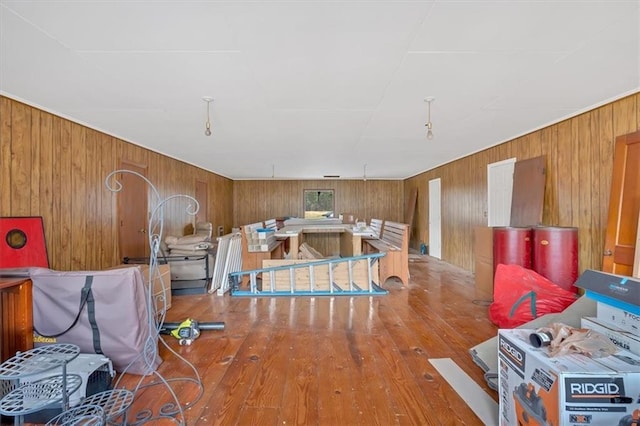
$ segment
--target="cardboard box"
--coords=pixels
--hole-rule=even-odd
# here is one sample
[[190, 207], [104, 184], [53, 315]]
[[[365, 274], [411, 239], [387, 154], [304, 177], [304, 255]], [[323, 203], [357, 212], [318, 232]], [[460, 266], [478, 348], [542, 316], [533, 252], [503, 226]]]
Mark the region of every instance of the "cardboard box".
[[529, 335], [535, 330], [514, 329], [499, 331], [498, 339], [499, 401], [500, 405], [499, 420], [501, 426], [536, 425], [572, 426], [581, 425], [630, 425], [635, 410], [640, 410], [640, 357], [625, 351], [599, 360], [576, 354], [553, 357], [549, 357], [547, 348], [534, 348], [529, 342]]
[[633, 353], [640, 356], [640, 337], [624, 331], [618, 328], [614, 325], [600, 319], [591, 317], [583, 317], [581, 320], [581, 327], [596, 331], [608, 337], [614, 344], [622, 349]]
[[[160, 312], [164, 307], [167, 311], [171, 306], [171, 272], [169, 263], [162, 265], [158, 265], [158, 275], [153, 282], [153, 294], [156, 305], [156, 311]], [[149, 283], [149, 264], [125, 264], [115, 267], [117, 268], [132, 267], [136, 267], [140, 268], [145, 286]]]
[[493, 227], [482, 226], [474, 227], [474, 243], [475, 275], [475, 284], [477, 289], [489, 295], [493, 296], [494, 277], [493, 254]]
[[493, 297], [494, 279], [494, 273], [493, 262], [488, 262], [480, 261], [476, 260], [475, 283], [476, 289], [481, 291]]
[[493, 264], [493, 234], [494, 230], [493, 227], [482, 226], [474, 227], [474, 255], [476, 262], [480, 259], [487, 263]]
[[624, 331], [640, 337], [640, 315], [607, 304], [599, 301], [596, 304], [596, 318], [611, 324]]
[[640, 282], [635, 278], [607, 273], [593, 270], [585, 270], [574, 284], [578, 287], [585, 289], [587, 296], [595, 300], [603, 302], [635, 313], [640, 315]]
[[[171, 277], [170, 264], [163, 265], [158, 265], [158, 274], [154, 279], [152, 284], [153, 286], [153, 294], [156, 305], [156, 311], [159, 312], [164, 308], [166, 310], [170, 309], [171, 305]], [[141, 265], [144, 280], [147, 284], [149, 281], [149, 265]]]

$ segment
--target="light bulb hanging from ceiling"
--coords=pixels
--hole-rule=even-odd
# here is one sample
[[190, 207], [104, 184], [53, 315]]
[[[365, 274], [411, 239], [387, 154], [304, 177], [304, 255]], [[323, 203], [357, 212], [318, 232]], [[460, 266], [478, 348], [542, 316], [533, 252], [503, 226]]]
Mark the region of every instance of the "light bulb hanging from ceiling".
[[210, 111], [210, 103], [213, 102], [213, 98], [209, 97], [203, 97], [203, 99], [207, 104], [207, 113], [205, 125], [205, 129], [204, 134], [207, 136], [211, 136], [212, 132], [211, 132]]
[[428, 113], [427, 122], [425, 125], [426, 129], [427, 127], [427, 132], [426, 136], [428, 140], [432, 140], [434, 136], [433, 133], [432, 129], [431, 114], [431, 103], [436, 99], [433, 97], [428, 97], [423, 100], [427, 103], [428, 109]]

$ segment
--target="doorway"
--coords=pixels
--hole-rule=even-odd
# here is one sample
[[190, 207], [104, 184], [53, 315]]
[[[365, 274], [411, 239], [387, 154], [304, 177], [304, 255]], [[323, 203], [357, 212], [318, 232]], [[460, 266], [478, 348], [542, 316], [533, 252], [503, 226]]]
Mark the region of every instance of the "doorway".
[[640, 209], [640, 131], [616, 137], [614, 157], [612, 181], [602, 269], [605, 272], [629, 276], [633, 275], [633, 268], [638, 226], [638, 220]]
[[493, 163], [487, 165], [487, 172], [488, 180], [487, 184], [488, 194], [487, 207], [488, 205], [487, 216], [488, 227], [510, 226], [512, 196], [513, 190], [513, 184], [514, 166], [517, 158], [511, 158], [509, 159]]
[[[147, 183], [139, 177], [130, 173], [120, 173], [117, 178], [122, 185], [121, 191], [117, 193], [118, 229], [120, 259], [129, 258], [142, 258], [149, 256], [148, 225], [147, 219], [148, 213], [148, 190]], [[146, 177], [146, 167], [122, 160], [120, 168], [134, 172]]]
[[429, 255], [438, 259], [441, 259], [441, 185], [441, 179], [437, 178], [429, 181], [429, 216], [428, 220], [429, 226]]

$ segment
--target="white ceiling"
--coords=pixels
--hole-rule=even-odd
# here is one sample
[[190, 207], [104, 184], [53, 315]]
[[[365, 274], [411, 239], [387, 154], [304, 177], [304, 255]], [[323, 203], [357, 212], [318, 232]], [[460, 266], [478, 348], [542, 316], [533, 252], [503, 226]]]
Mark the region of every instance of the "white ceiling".
[[[328, 175], [362, 179], [366, 167], [367, 178], [403, 179], [640, 89], [640, 1], [481, 0], [367, 1], [18, 1], [0, 0], [0, 93], [233, 179], [295, 178], [312, 179]], [[434, 96], [431, 115], [435, 139], [425, 139], [427, 108], [424, 98]], [[206, 113], [205, 95], [215, 98], [211, 106], [212, 137], [204, 136]]]

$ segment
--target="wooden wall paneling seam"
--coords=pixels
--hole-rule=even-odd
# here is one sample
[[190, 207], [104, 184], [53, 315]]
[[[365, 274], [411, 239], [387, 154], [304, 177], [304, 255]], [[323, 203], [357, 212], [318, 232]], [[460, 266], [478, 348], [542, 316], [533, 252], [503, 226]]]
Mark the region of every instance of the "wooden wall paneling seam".
[[[593, 212], [600, 212], [602, 208], [601, 202], [603, 195], [600, 191], [601, 187], [599, 181], [598, 167], [589, 167], [591, 187], [591, 204], [589, 207], [591, 225], [589, 230], [591, 241], [590, 251], [591, 257], [591, 265], [599, 265], [596, 269], [600, 270], [602, 257], [599, 253], [601, 253], [604, 243], [602, 236], [602, 231], [605, 227], [606, 222], [603, 223], [601, 214], [593, 214]], [[603, 160], [600, 156], [600, 147], [601, 143], [600, 132], [600, 108], [590, 112], [591, 118], [589, 131], [591, 139], [590, 141], [591, 159], [592, 164], [602, 164]]]
[[558, 145], [557, 160], [558, 174], [563, 177], [558, 179], [558, 192], [559, 214], [559, 220], [558, 225], [563, 226], [572, 226], [572, 220], [571, 214], [572, 208], [571, 204], [572, 196], [571, 172], [572, 168], [571, 153], [571, 123], [567, 121], [558, 124]]
[[547, 148], [545, 152], [547, 160], [547, 176], [545, 194], [545, 206], [547, 213], [544, 223], [550, 225], [556, 225], [559, 223], [558, 204], [558, 163], [557, 158], [558, 144], [557, 133], [558, 129], [557, 124], [545, 129], [548, 142]]
[[527, 143], [530, 148], [530, 154], [532, 158], [537, 157], [543, 155], [542, 150], [542, 131], [537, 131], [527, 135], [527, 139], [528, 139]]
[[613, 131], [613, 105], [607, 105], [599, 108], [600, 120], [599, 119], [600, 128], [599, 141], [601, 162], [599, 168], [598, 166], [601, 200], [599, 213], [602, 226], [600, 233], [601, 245], [594, 257], [598, 257], [598, 262], [599, 268], [593, 269], [602, 269], [602, 256], [604, 252], [607, 226], [608, 226], [608, 209], [612, 184], [612, 176], [614, 156], [615, 139]]
[[10, 216], [12, 211], [11, 200], [11, 191], [7, 189], [12, 187], [12, 156], [11, 152], [12, 138], [12, 102], [8, 99], [0, 96], [0, 190], [0, 216]]
[[524, 160], [532, 157], [530, 153], [528, 148], [530, 148], [528, 144], [524, 143], [525, 139], [524, 135], [512, 140], [511, 143], [518, 153], [518, 160]]
[[59, 268], [59, 255], [60, 233], [61, 197], [61, 166], [59, 162], [61, 157], [61, 133], [62, 119], [56, 116], [52, 116], [52, 147], [51, 162], [45, 165], [51, 169], [52, 187], [51, 224], [55, 224], [55, 228], [52, 226], [47, 236], [47, 245], [50, 267], [54, 269]]
[[71, 131], [71, 178], [70, 182], [71, 188], [71, 205], [69, 211], [71, 217], [70, 236], [71, 238], [69, 248], [71, 255], [71, 270], [78, 270], [83, 269], [82, 266], [87, 264], [86, 252], [89, 244], [86, 237], [87, 203], [86, 177], [87, 145], [85, 127], [72, 122]]
[[29, 162], [30, 166], [29, 173], [30, 192], [29, 199], [30, 203], [29, 210], [29, 216], [35, 216], [39, 215], [40, 207], [40, 178], [41, 168], [39, 163], [41, 146], [41, 114], [39, 110], [35, 109], [30, 109], [31, 114], [31, 118], [30, 122], [31, 126], [30, 135], [30, 158]]
[[114, 249], [115, 245], [106, 243], [109, 241], [116, 241], [117, 237], [114, 231], [117, 227], [117, 213], [114, 207], [115, 204], [113, 200], [116, 195], [107, 189], [104, 183], [107, 175], [116, 168], [113, 160], [116, 143], [115, 138], [108, 135], [100, 134], [98, 147], [99, 151], [99, 176], [100, 214], [100, 221], [97, 239], [98, 237], [100, 252], [100, 262], [98, 268], [103, 269], [114, 266], [118, 263], [117, 258], [117, 251]]
[[12, 109], [12, 143], [11, 147], [12, 173], [11, 187], [10, 187], [12, 211], [12, 216], [28, 216], [30, 213], [30, 191], [31, 187], [30, 182], [31, 154], [31, 118], [30, 109], [23, 104], [16, 104]]
[[579, 145], [578, 153], [579, 163], [579, 199], [578, 220], [577, 224], [579, 237], [578, 237], [579, 260], [587, 264], [593, 264], [592, 259], [592, 247], [593, 241], [591, 235], [594, 229], [592, 220], [591, 209], [592, 197], [597, 195], [594, 191], [594, 186], [591, 180], [591, 171], [593, 164], [591, 153], [591, 114], [588, 112], [577, 117], [574, 121], [577, 122], [577, 135], [576, 139]]
[[40, 155], [37, 164], [39, 171], [39, 176], [38, 180], [40, 196], [40, 203], [37, 215], [42, 216], [45, 236], [47, 243], [47, 252], [50, 262], [52, 258], [51, 252], [49, 251], [50, 245], [49, 239], [53, 231], [53, 207], [54, 203], [53, 168], [53, 118], [51, 114], [43, 112], [41, 114], [41, 127], [40, 136], [41, 140], [40, 149]]
[[58, 268], [62, 270], [71, 270], [71, 229], [73, 225], [71, 212], [73, 195], [72, 192], [72, 178], [71, 173], [72, 169], [71, 130], [71, 122], [63, 119], [61, 129], [61, 145], [60, 158], [57, 164], [60, 168], [60, 195], [62, 201], [58, 224], [60, 230], [59, 253], [60, 255]]
[[86, 177], [85, 181], [87, 196], [85, 197], [86, 209], [86, 229], [85, 238], [88, 244], [85, 265], [90, 269], [98, 269], [100, 264], [100, 256], [99, 249], [100, 241], [98, 237], [98, 229], [101, 206], [100, 188], [101, 184], [98, 153], [99, 151], [97, 139], [98, 139], [97, 132], [92, 129], [87, 129], [85, 137], [87, 146], [85, 165], [86, 168], [85, 173]]
[[580, 196], [580, 152], [579, 129], [579, 123], [577, 119], [572, 119], [570, 122], [570, 147], [571, 172], [570, 176], [571, 186], [571, 220], [570, 225], [579, 228]]
[[629, 96], [613, 103], [614, 112], [613, 117], [614, 135], [618, 136], [634, 132], [634, 131], [638, 130], [636, 117], [637, 113], [636, 104], [636, 96]]

